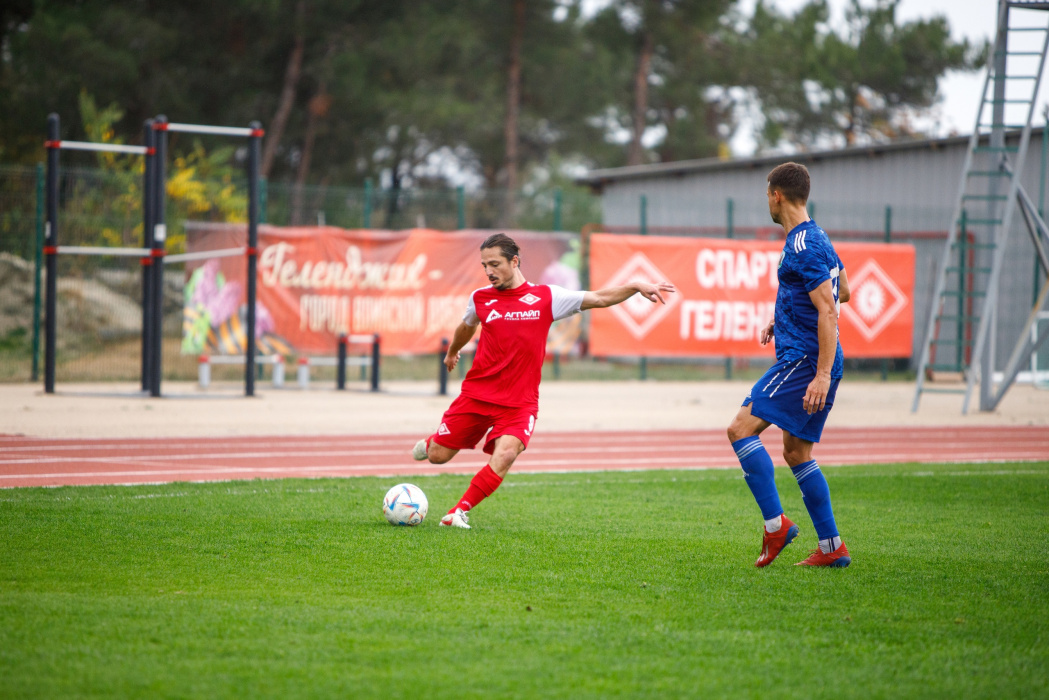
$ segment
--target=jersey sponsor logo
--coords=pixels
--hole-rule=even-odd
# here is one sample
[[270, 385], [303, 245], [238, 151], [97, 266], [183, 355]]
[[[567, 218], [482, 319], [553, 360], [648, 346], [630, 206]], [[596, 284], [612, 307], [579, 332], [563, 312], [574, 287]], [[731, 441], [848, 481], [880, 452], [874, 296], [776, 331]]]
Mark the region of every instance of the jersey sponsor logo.
[[526, 304], [531, 305], [541, 300], [540, 298], [530, 293], [529, 293], [522, 297], [521, 297], [520, 301]]
[[841, 307], [840, 313], [854, 325], [868, 342], [877, 337], [893, 319], [901, 313], [908, 303], [907, 296], [873, 258], [862, 265], [855, 276], [850, 281], [851, 300]]
[[447, 435], [451, 433], [451, 432], [447, 426], [446, 423], [442, 422], [439, 427], [438, 432], [439, 435]]
[[505, 313], [503, 317], [506, 321], [529, 320], [539, 320], [541, 316], [540, 310], [536, 309], [532, 309], [524, 311], [514, 311]]
[[495, 299], [492, 299], [485, 303], [485, 306], [489, 306], [497, 302], [499, 300]]
[[[639, 340], [645, 337], [681, 300], [678, 294], [667, 295], [665, 304], [653, 303], [638, 293], [628, 300], [611, 308], [612, 313], [634, 338]], [[642, 253], [638, 252], [633, 255], [619, 270], [612, 275], [604, 287], [614, 287], [638, 281], [653, 284], [665, 281], [669, 278]]]
[[488, 323], [501, 318], [508, 321], [537, 320], [541, 319], [541, 312], [537, 309], [533, 309], [525, 311], [512, 311], [501, 314], [497, 311], [493, 309], [488, 316], [484, 323]]

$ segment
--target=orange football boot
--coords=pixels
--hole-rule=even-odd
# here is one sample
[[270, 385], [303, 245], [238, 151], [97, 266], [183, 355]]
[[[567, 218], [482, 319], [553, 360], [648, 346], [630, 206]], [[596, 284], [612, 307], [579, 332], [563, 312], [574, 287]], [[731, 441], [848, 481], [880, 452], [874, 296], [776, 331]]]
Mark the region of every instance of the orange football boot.
[[761, 553], [754, 566], [761, 568], [770, 565], [785, 547], [792, 542], [799, 532], [798, 526], [790, 521], [785, 515], [781, 515], [781, 527], [773, 534], [764, 529], [763, 543]]
[[843, 541], [842, 544], [834, 551], [828, 554], [824, 553], [818, 549], [811, 553], [809, 557], [795, 565], [799, 566], [810, 566], [840, 568], [844, 568], [849, 566], [851, 562], [851, 558]]

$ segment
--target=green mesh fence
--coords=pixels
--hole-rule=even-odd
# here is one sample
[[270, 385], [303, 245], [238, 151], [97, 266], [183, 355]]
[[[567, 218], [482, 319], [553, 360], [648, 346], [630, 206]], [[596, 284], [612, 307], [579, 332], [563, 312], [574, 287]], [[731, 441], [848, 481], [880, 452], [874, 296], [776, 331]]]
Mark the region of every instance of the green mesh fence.
[[36, 242], [38, 233], [42, 234], [42, 200], [38, 211], [38, 189], [42, 192], [43, 168], [0, 166], [0, 381], [29, 381], [32, 375], [35, 282], [34, 278]]
[[38, 178], [43, 178], [43, 169], [14, 166], [0, 166], [0, 251], [15, 255], [27, 260], [33, 260], [37, 217], [37, 200]]
[[[262, 188], [262, 220], [277, 225], [330, 225], [348, 228], [520, 229], [577, 231], [601, 220], [601, 199], [577, 188], [516, 193], [511, 203], [505, 191], [469, 192], [455, 189], [391, 191], [376, 189], [270, 183]], [[56, 382], [139, 381], [142, 268], [137, 258], [60, 255]], [[34, 270], [39, 210], [42, 216], [42, 168], [0, 166], [0, 381], [27, 381], [31, 378], [34, 319]], [[61, 245], [137, 247], [141, 245], [141, 175], [132, 169], [116, 172], [90, 168], [63, 167], [60, 185], [59, 230]], [[636, 358], [597, 361], [586, 358], [564, 358], [544, 369], [551, 378], [619, 378], [643, 376], [668, 379], [704, 378], [721, 374], [725, 365], [708, 359], [681, 362], [650, 359], [640, 366]], [[184, 272], [182, 265], [168, 265], [164, 276], [163, 379], [193, 381], [197, 376], [197, 358], [180, 353]], [[168, 253], [182, 252], [185, 220], [217, 220], [243, 212], [244, 181], [205, 183], [199, 191], [224, 191], [225, 205], [194, 208], [179, 200], [170, 179], [167, 205]], [[384, 357], [383, 381], [437, 378], [436, 356]], [[933, 225], [942, 219], [939, 211], [897, 211], [893, 221]], [[243, 381], [242, 367], [213, 367], [214, 380]], [[723, 225], [702, 232], [696, 225], [680, 235], [727, 235]], [[883, 219], [883, 207], [855, 212], [866, 221]], [[1036, 360], [1038, 369], [1049, 367], [1049, 347], [1043, 348]], [[755, 231], [738, 223], [732, 235], [741, 238], [753, 237]], [[287, 382], [294, 384], [294, 365], [288, 367]], [[736, 375], [745, 375], [748, 368], [737, 363]], [[877, 228], [862, 239], [878, 240]], [[887, 370], [903, 372], [907, 367], [893, 364]], [[318, 370], [318, 381], [334, 380]], [[864, 365], [853, 369], [882, 369]]]
[[[59, 255], [58, 260], [55, 383], [94, 381], [136, 381], [140, 378], [141, 356], [142, 292], [143, 268], [138, 258], [95, 255]], [[101, 170], [64, 167], [60, 169], [58, 208], [58, 243], [63, 246], [106, 247], [143, 247], [141, 175], [132, 171], [114, 172]]]
[[[389, 191], [380, 189], [270, 183], [262, 188], [262, 220], [278, 225], [330, 225], [348, 228], [432, 228], [444, 230], [493, 228], [578, 231], [585, 224], [600, 221], [600, 199], [583, 190], [522, 192], [510, 199], [505, 191], [469, 192], [459, 189]], [[138, 381], [141, 372], [142, 266], [136, 257], [61, 255], [59, 259], [56, 347], [56, 382], [109, 381]], [[33, 372], [34, 318], [42, 325], [42, 311], [34, 314], [37, 237], [43, 233], [43, 166], [0, 166], [0, 381], [30, 381]], [[59, 186], [59, 243], [64, 246], [140, 247], [142, 243], [142, 178], [134, 158], [109, 170], [62, 162]], [[169, 253], [183, 252], [185, 220], [221, 221], [232, 216], [245, 216], [246, 186], [243, 180], [188, 183], [169, 173], [166, 213]], [[168, 265], [165, 274], [163, 342], [163, 380], [194, 380], [197, 375], [197, 359], [180, 353], [184, 272], [181, 265]], [[436, 376], [435, 358], [390, 358], [386, 377], [411, 379]], [[242, 372], [236, 367], [215, 368], [215, 379], [242, 380]], [[197, 199], [221, 192], [225, 201], [203, 206]], [[42, 351], [37, 348], [38, 368], [42, 375]]]
[[511, 201], [505, 189], [470, 192], [460, 189], [428, 190], [410, 189], [392, 190], [269, 183], [265, 188], [265, 221], [277, 225], [328, 225], [346, 228], [368, 228], [387, 229], [428, 228], [440, 230], [476, 229], [496, 229], [579, 231], [584, 225], [601, 221], [600, 198], [580, 189], [518, 192]]

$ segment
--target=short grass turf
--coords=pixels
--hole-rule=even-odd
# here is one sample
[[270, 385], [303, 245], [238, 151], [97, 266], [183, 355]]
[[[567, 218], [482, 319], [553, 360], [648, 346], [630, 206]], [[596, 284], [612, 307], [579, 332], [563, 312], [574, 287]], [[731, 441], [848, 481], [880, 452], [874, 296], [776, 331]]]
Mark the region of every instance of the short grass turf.
[[801, 537], [767, 570], [752, 567], [760, 548], [760, 518], [738, 470], [511, 475], [494, 496], [474, 510], [472, 531], [438, 528], [439, 515], [464, 491], [468, 477], [413, 478], [430, 497], [431, 514], [419, 528], [393, 528], [381, 516], [379, 504], [392, 478], [0, 490], [0, 697], [358, 697], [381, 698], [596, 697], [1047, 697], [1049, 683], [1049, 462], [1033, 464], [826, 467], [840, 529], [854, 557], [851, 568], [814, 570], [791, 566], [815, 547], [815, 537], [789, 470], [776, 470], [786, 512], [801, 526]]

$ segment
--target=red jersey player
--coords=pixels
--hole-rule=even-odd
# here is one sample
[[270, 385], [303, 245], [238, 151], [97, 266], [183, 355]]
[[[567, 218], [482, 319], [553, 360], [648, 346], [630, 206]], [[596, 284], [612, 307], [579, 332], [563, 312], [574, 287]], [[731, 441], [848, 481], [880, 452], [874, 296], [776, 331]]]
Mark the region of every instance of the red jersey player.
[[570, 291], [555, 285], [534, 285], [527, 282], [520, 268], [519, 248], [512, 238], [502, 233], [490, 236], [481, 244], [481, 263], [491, 285], [472, 292], [463, 320], [455, 331], [443, 363], [451, 372], [460, 360], [460, 351], [472, 338], [479, 323], [483, 327], [473, 364], [462, 383], [461, 392], [445, 413], [436, 433], [416, 443], [412, 457], [440, 465], [452, 459], [461, 449], [473, 447], [488, 432], [483, 451], [491, 456], [489, 463], [474, 476], [467, 491], [442, 519], [439, 525], [469, 528], [467, 512], [496, 490], [518, 455], [526, 448], [535, 427], [538, 410], [538, 391], [549, 328], [553, 322], [583, 310], [613, 306], [639, 293], [651, 301], [665, 303], [662, 294], [676, 291], [670, 283], [650, 284], [640, 282], [594, 291]]

